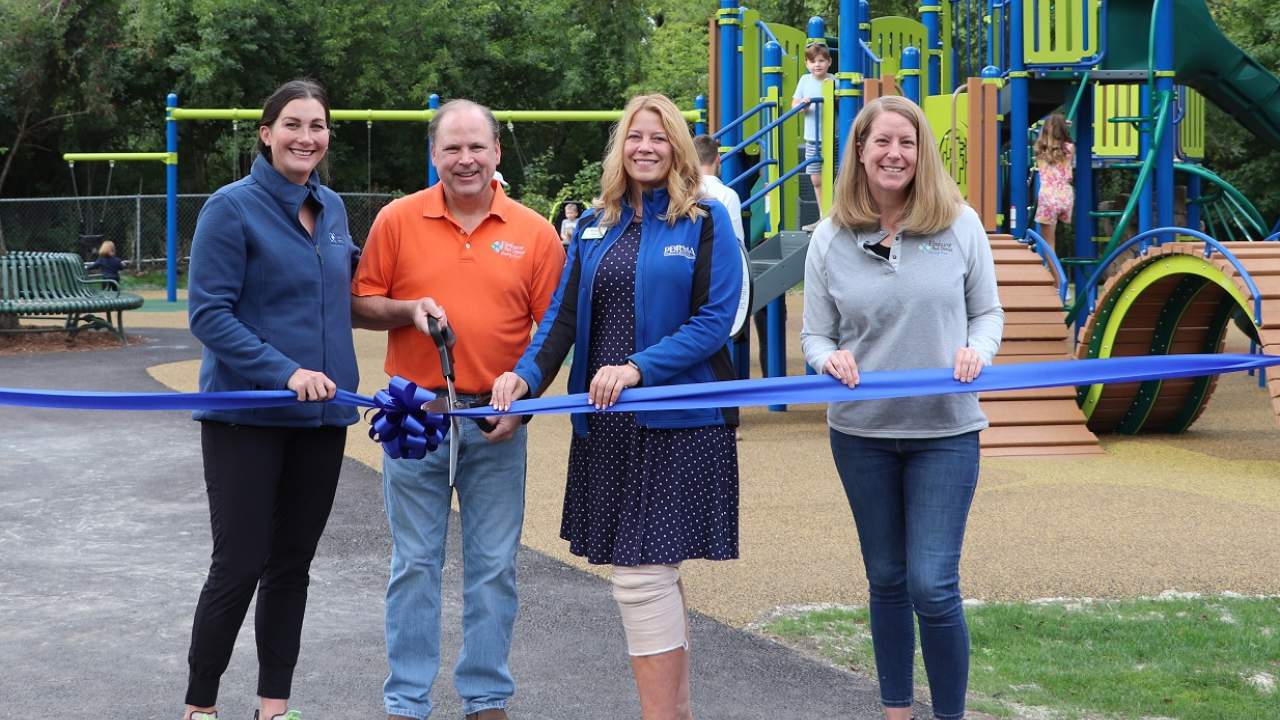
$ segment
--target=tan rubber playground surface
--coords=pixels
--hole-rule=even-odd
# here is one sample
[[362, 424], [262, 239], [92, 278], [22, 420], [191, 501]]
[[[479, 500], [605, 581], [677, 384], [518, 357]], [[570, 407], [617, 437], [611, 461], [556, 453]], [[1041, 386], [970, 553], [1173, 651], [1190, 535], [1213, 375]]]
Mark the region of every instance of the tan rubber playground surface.
[[[990, 601], [1061, 597], [1122, 597], [1157, 594], [1166, 590], [1280, 594], [1280, 434], [1266, 393], [1248, 375], [1223, 376], [1204, 415], [1186, 435], [1101, 438], [1107, 455], [1074, 459], [985, 459], [970, 521], [961, 573], [964, 596]], [[748, 625], [781, 606], [812, 603], [865, 604], [866, 586], [851, 516], [831, 462], [823, 406], [796, 406], [786, 413], [744, 409], [739, 456], [741, 475], [741, 560], [718, 563], [695, 561], [684, 564], [685, 586], [693, 608], [733, 625]], [[566, 415], [538, 418], [530, 426], [525, 544], [574, 566], [603, 573], [569, 554], [558, 534], [570, 429]], [[364, 393], [383, 386], [384, 333], [355, 332]], [[175, 389], [195, 390], [197, 361], [152, 367], [153, 376]], [[128, 328], [186, 327], [185, 312], [132, 312], [125, 315]], [[356, 425], [347, 442], [347, 455], [378, 469], [381, 453]], [[800, 297], [791, 294], [788, 345], [792, 373], [804, 372], [799, 350]], [[563, 393], [567, 369], [550, 392]], [[1228, 350], [1247, 350], [1237, 337]]]

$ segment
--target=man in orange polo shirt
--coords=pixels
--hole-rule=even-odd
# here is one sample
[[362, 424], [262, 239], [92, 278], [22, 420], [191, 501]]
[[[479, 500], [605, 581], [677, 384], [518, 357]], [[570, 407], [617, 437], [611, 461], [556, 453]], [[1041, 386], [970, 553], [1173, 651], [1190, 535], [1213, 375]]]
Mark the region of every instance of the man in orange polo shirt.
[[[445, 387], [438, 355], [427, 329], [428, 315], [446, 319], [458, 337], [454, 350], [456, 385], [460, 400], [472, 400], [487, 392], [497, 376], [513, 367], [530, 341], [531, 329], [547, 309], [564, 265], [564, 252], [554, 228], [535, 212], [508, 198], [493, 177], [500, 158], [499, 125], [487, 107], [459, 99], [440, 107], [428, 128], [440, 183], [384, 206], [374, 222], [352, 285], [352, 312], [358, 327], [389, 330], [385, 371], [432, 389]], [[518, 416], [504, 416], [488, 434], [472, 422], [460, 422], [456, 484], [463, 534], [463, 644], [455, 670], [455, 682], [468, 720], [502, 720], [515, 687], [507, 662], [517, 605], [515, 558], [522, 529], [527, 433]], [[386, 606], [386, 636], [390, 673], [384, 685], [384, 703], [390, 718], [427, 718], [431, 713], [430, 691], [438, 671], [441, 576], [452, 490], [449, 485], [447, 443], [421, 460], [383, 458], [384, 493], [393, 546]]]

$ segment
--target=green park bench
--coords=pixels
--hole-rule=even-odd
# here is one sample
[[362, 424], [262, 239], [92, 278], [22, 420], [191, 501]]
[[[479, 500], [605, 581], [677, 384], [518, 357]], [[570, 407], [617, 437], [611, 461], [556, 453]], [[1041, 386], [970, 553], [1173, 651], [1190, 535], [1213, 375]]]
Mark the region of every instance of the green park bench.
[[[0, 316], [15, 315], [18, 319], [65, 316], [65, 325], [34, 328], [0, 328], [0, 332], [33, 332], [66, 331], [73, 339], [80, 330], [88, 328], [103, 328], [113, 331], [123, 344], [127, 344], [123, 323], [123, 311], [140, 308], [145, 300], [139, 295], [119, 292], [114, 280], [87, 277], [81, 259], [75, 254], [63, 253], [15, 251], [0, 255]], [[114, 311], [115, 323], [110, 322]]]

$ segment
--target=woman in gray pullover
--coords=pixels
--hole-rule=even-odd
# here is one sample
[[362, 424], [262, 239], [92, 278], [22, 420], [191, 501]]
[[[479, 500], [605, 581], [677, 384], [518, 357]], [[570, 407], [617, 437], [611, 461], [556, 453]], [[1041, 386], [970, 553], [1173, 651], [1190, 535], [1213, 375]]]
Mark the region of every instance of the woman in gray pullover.
[[[936, 143], [920, 108], [906, 98], [887, 96], [868, 104], [855, 120], [836, 186], [832, 214], [815, 229], [807, 253], [802, 344], [809, 365], [853, 388], [860, 372], [952, 366], [957, 382], [970, 382], [994, 359], [1004, 326], [990, 247], [981, 222], [944, 170]], [[958, 564], [967, 515], [976, 486], [979, 460], [978, 432], [988, 425], [974, 392], [916, 398], [830, 403], [828, 413], [832, 454], [854, 516], [869, 584], [871, 630], [885, 716], [890, 720], [911, 718], [915, 615], [919, 620], [922, 651], [936, 717], [942, 720], [964, 717], [970, 643], [959, 590]]]

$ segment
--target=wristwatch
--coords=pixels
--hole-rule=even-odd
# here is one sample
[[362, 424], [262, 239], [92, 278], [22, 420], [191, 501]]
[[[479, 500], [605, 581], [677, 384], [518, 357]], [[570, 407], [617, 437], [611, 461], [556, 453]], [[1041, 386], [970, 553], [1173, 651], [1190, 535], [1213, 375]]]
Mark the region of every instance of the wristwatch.
[[640, 376], [640, 380], [637, 384], [643, 384], [643, 373], [639, 365], [632, 359], [626, 359], [626, 364], [634, 368]]

